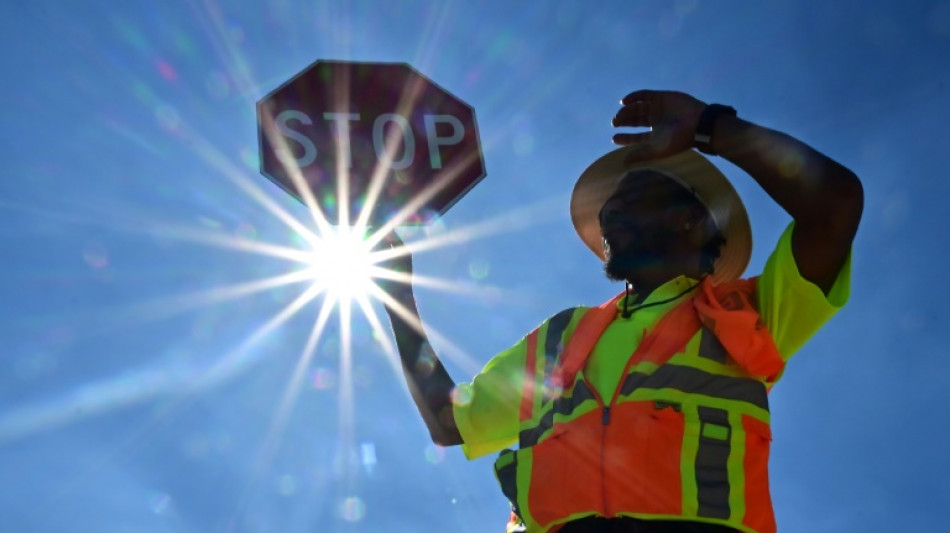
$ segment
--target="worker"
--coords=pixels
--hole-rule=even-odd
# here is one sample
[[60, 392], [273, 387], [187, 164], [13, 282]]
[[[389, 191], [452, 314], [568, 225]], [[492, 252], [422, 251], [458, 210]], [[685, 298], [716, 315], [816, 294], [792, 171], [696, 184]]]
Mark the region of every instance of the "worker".
[[[469, 459], [496, 452], [495, 474], [512, 508], [507, 530], [533, 533], [776, 532], [767, 468], [771, 433], [767, 391], [780, 379], [788, 359], [848, 300], [851, 249], [863, 209], [863, 188], [853, 172], [798, 140], [740, 118], [731, 106], [708, 104], [682, 92], [639, 90], [624, 97], [611, 125], [621, 128], [650, 128], [645, 131], [616, 133], [612, 141], [621, 146], [596, 160], [576, 181], [569, 210], [580, 240], [602, 260], [607, 278], [624, 283], [624, 292], [600, 306], [570, 308], [553, 315], [509, 349], [496, 355], [470, 383], [456, 385], [436, 356], [421, 325], [410, 281], [381, 280], [391, 299], [386, 305], [410, 391], [436, 445], [460, 445]], [[792, 218], [758, 277], [741, 278], [750, 260], [752, 241], [749, 219], [739, 195], [724, 175], [698, 151], [730, 161], [750, 176]], [[411, 254], [394, 235], [388, 243], [403, 253], [386, 266], [412, 275]]]

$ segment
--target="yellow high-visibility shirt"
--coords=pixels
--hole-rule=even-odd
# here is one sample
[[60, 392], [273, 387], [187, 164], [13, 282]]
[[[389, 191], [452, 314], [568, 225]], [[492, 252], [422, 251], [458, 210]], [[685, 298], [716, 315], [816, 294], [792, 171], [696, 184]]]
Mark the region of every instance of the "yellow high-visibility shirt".
[[[757, 306], [763, 321], [770, 332], [783, 359], [787, 361], [820, 327], [844, 305], [849, 298], [851, 260], [850, 253], [827, 296], [820, 288], [802, 277], [794, 260], [791, 248], [792, 221], [783, 233], [767, 262], [757, 284]], [[518, 441], [520, 407], [526, 357], [526, 339], [522, 338], [517, 344], [493, 357], [471, 382], [460, 384], [454, 407], [454, 419], [464, 442], [461, 449], [470, 460], [511, 446]], [[626, 362], [648, 330], [667, 312], [694, 292], [689, 290], [699, 282], [682, 275], [658, 287], [640, 304], [629, 308], [635, 310], [628, 319], [620, 315], [606, 328], [587, 361], [583, 372], [605, 401], [610, 401]], [[576, 313], [566, 329], [565, 339], [572, 334], [580, 313]], [[622, 310], [623, 301], [617, 303]]]

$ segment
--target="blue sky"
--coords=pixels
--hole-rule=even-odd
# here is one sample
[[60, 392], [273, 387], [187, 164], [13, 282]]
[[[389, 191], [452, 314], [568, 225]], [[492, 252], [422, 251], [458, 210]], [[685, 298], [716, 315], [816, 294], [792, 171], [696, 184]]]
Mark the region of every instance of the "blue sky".
[[[773, 412], [772, 490], [781, 531], [939, 531], [950, 498], [946, 360], [938, 336], [946, 331], [944, 266], [947, 255], [946, 123], [950, 122], [950, 2], [555, 2], [92, 1], [0, 2], [0, 141], [3, 147], [0, 187], [0, 338], [0, 514], [12, 532], [478, 532], [499, 530], [508, 514], [487, 458], [467, 463], [459, 450], [434, 448], [370, 324], [358, 310], [352, 314], [352, 375], [340, 375], [341, 336], [337, 312], [329, 320], [295, 394], [286, 393], [320, 310], [320, 297], [272, 329], [266, 326], [308, 287], [299, 283], [225, 299], [225, 288], [287, 273], [289, 261], [213, 244], [227, 238], [300, 247], [303, 241], [246, 189], [249, 183], [297, 220], [310, 221], [304, 208], [258, 174], [255, 101], [317, 59], [408, 62], [476, 108], [488, 176], [437, 223], [408, 237], [469, 234], [466, 228], [485, 223], [497, 231], [416, 255], [417, 272], [449, 281], [462, 291], [419, 289], [420, 312], [455, 380], [467, 380], [495, 353], [509, 346], [543, 319], [566, 306], [600, 303], [621, 288], [606, 281], [596, 260], [574, 235], [566, 206], [579, 172], [611, 146], [609, 122], [622, 95], [639, 88], [672, 88], [736, 107], [743, 117], [794, 135], [852, 168], [866, 185], [866, 213], [855, 244], [852, 301], [794, 359], [771, 397]], [[749, 206], [756, 246], [748, 275], [758, 273], [789, 218], [734, 166], [718, 160]]]

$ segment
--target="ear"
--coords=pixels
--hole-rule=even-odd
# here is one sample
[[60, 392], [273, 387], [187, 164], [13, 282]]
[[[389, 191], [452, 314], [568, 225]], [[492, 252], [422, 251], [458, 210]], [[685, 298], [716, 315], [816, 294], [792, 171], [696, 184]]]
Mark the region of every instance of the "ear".
[[718, 231], [718, 227], [713, 218], [712, 215], [706, 207], [700, 204], [695, 206], [690, 211], [690, 225], [695, 228], [702, 227], [710, 236]]
[[683, 212], [676, 224], [675, 230], [676, 230], [683, 234], [689, 234], [694, 232], [703, 225], [706, 217], [704, 208], [696, 206], [691, 206], [687, 211]]

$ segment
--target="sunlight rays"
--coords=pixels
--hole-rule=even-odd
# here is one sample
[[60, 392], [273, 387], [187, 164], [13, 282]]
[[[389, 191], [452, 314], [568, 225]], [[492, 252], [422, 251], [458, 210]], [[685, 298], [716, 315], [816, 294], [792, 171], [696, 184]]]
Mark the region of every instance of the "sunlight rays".
[[[291, 375], [278, 392], [277, 402], [237, 512], [239, 519], [280, 450], [287, 427], [322, 342], [334, 330], [339, 339], [337, 405], [338, 443], [345, 465], [356, 448], [356, 401], [353, 365], [366, 357], [381, 354], [392, 372], [392, 378], [402, 382], [402, 366], [380, 304], [427, 336], [445, 361], [473, 375], [482, 365], [431, 324], [425, 324], [381, 288], [381, 281], [411, 282], [416, 287], [494, 302], [513, 292], [480, 282], [484, 276], [463, 280], [392, 271], [385, 263], [403, 253], [417, 254], [443, 249], [542, 223], [563, 211], [552, 198], [443, 232], [417, 231], [404, 250], [378, 249], [380, 244], [455, 181], [479, 153], [449, 165], [395, 212], [376, 217], [384, 193], [398, 170], [392, 167], [401, 146], [397, 129], [385, 129], [379, 161], [360, 194], [363, 205], [350, 209], [350, 194], [358, 189], [350, 183], [348, 162], [353, 155], [341, 121], [333, 121], [336, 138], [335, 215], [324, 194], [315, 191], [292, 155], [288, 141], [276, 126], [272, 109], [260, 112], [261, 134], [281, 153], [280, 164], [307, 212], [302, 214], [246, 169], [185, 117], [176, 117], [174, 132], [167, 131], [231, 189], [251, 200], [251, 207], [290, 230], [290, 245], [271, 237], [250, 238], [203, 227], [147, 216], [137, 207], [125, 206], [119, 230], [145, 233], [154, 237], [286, 262], [287, 272], [143, 301], [109, 313], [116, 323], [132, 319], [156, 319], [232, 302], [299, 284], [282, 304], [256, 319], [233, 347], [210, 362], [200, 359], [155, 365], [109, 379], [92, 382], [74, 393], [0, 417], [0, 441], [70, 423], [77, 405], [89, 416], [165, 396], [174, 398], [164, 417], [203, 391], [247, 372], [276, 348], [260, 349], [262, 344], [300, 313], [314, 311], [303, 345], [285, 347], [294, 361]], [[229, 40], [225, 18], [213, 0], [199, 0], [195, 7], [219, 57], [242, 98], [249, 104], [260, 89], [240, 48]], [[430, 45], [442, 39], [443, 25], [453, 8], [446, 6], [430, 10], [418, 59], [425, 68], [434, 58]], [[396, 113], [407, 115], [420, 104], [422, 81], [406, 85], [398, 100]], [[362, 339], [352, 325], [361, 318], [369, 324], [375, 353], [354, 352], [354, 342]], [[342, 493], [355, 496], [358, 482], [355, 469], [345, 466]], [[349, 94], [342, 85], [335, 97], [345, 110]], [[128, 130], [122, 138], [133, 144], [145, 144]]]
[[233, 375], [239, 370], [245, 369], [252, 361], [253, 356], [250, 349], [289, 319], [307, 304], [315, 299], [326, 288], [314, 284], [287, 305], [278, 313], [256, 329], [235, 349], [220, 359], [202, 378], [206, 385], [215, 384]]
[[411, 283], [416, 287], [422, 287], [439, 290], [448, 293], [478, 297], [484, 300], [492, 300], [502, 292], [500, 288], [469, 282], [451, 281], [440, 278], [413, 273], [412, 275], [381, 268], [375, 267], [369, 271], [373, 278], [377, 279], [397, 281], [401, 283]]
[[140, 318], [163, 318], [198, 308], [211, 306], [291, 284], [300, 283], [312, 279], [312, 268], [306, 268], [296, 271], [251, 281], [222, 286], [165, 297], [132, 305], [122, 309], [118, 314], [134, 316]]
[[255, 330], [234, 349], [205, 370], [191, 364], [142, 369], [76, 388], [46, 402], [8, 411], [0, 417], [0, 442], [10, 440], [67, 423], [79, 417], [85, 417], [105, 413], [155, 397], [172, 394], [183, 397], [196, 390], [207, 388], [246, 369], [253, 359], [251, 350], [270, 333], [280, 326], [300, 309], [319, 295], [322, 290], [320, 286], [311, 286], [274, 316]]
[[301, 352], [287, 387], [284, 391], [267, 431], [251, 472], [251, 479], [245, 488], [244, 494], [241, 498], [236, 514], [241, 515], [249, 500], [253, 496], [256, 483], [271, 465], [274, 456], [278, 451], [288, 420], [297, 400], [304, 378], [315, 353], [319, 341], [328, 322], [334, 307], [334, 301], [328, 298], [323, 302], [306, 343]]
[[[208, 141], [189, 128], [190, 135], [189, 140], [194, 144], [193, 151], [198, 155], [211, 167], [227, 178], [249, 197], [255, 201], [276, 218], [308, 242], [312, 243], [318, 240], [317, 235], [281, 206], [255, 183], [238, 167]], [[318, 229], [322, 228], [318, 223]]]
[[436, 330], [430, 325], [423, 326], [419, 319], [414, 315], [403, 305], [381, 289], [374, 285], [371, 291], [372, 295], [391, 309], [417, 332], [426, 334], [429, 338], [441, 347], [441, 354], [447, 359], [463, 367], [465, 371], [473, 374], [479, 370], [479, 366], [471, 356]]
[[275, 123], [275, 118], [270, 109], [265, 108], [260, 115], [264, 122], [261, 126], [271, 145], [276, 147], [279, 160], [283, 169], [290, 178], [295, 188], [294, 192], [298, 193], [311, 214], [319, 232], [325, 234], [332, 232], [331, 225], [314, 197], [312, 189], [307, 183], [299, 167], [293, 157], [285, 137], [279, 133], [279, 130]]
[[[257, 241], [225, 234], [220, 232], [190, 227], [178, 227], [167, 224], [163, 224], [150, 230], [154, 235], [167, 237], [177, 240], [202, 244], [281, 259], [287, 259], [306, 264], [310, 263], [310, 255], [307, 251], [280, 245], [264, 243]], [[320, 243], [318, 239], [314, 238], [316, 243]]]
[[[145, 109], [145, 121], [131, 120], [137, 109], [105, 126], [120, 148], [136, 151], [130, 165], [153, 165], [157, 179], [139, 184], [136, 194], [124, 195], [125, 189], [90, 191], [74, 212], [84, 214], [77, 223], [125, 234], [122, 247], [141, 234], [141, 242], [162, 248], [120, 266], [119, 244], [113, 249], [115, 270], [93, 270], [98, 277], [115, 276], [128, 283], [109, 308], [84, 309], [70, 324], [77, 338], [119, 331], [136, 341], [158, 332], [126, 328], [172, 318], [175, 338], [158, 338], [155, 346], [144, 346], [142, 363], [123, 362], [104, 375], [101, 369], [89, 370], [87, 380], [0, 414], [0, 441], [11, 441], [137, 405], [158, 406], [134, 426], [138, 442], [147, 443], [212, 388], [242, 400], [250, 392], [239, 389], [245, 382], [257, 383], [255, 373], [277, 374], [272, 398], [262, 398], [269, 420], [251, 438], [250, 468], [243, 499], [234, 511], [235, 524], [246, 519], [283, 456], [288, 435], [301, 420], [299, 405], [314, 403], [335, 427], [320, 437], [308, 426], [305, 438], [325, 440], [336, 430], [342, 461], [338, 488], [327, 491], [357, 502], [364, 481], [349, 459], [365, 437], [359, 409], [363, 365], [398, 383], [411, 407], [410, 393], [403, 381], [401, 361], [381, 304], [425, 334], [445, 363], [472, 375], [482, 366], [451, 338], [449, 318], [433, 315], [436, 324], [424, 322], [382, 290], [383, 282], [405, 282], [432, 293], [464, 296], [463, 304], [478, 300], [495, 304], [516, 291], [490, 285], [488, 259], [457, 252], [475, 241], [540, 224], [563, 212], [563, 205], [527, 199], [511, 212], [495, 212], [469, 223], [407, 231], [406, 251], [413, 254], [446, 251], [442, 262], [468, 261], [461, 273], [407, 274], [389, 269], [386, 263], [403, 252], [376, 247], [452, 184], [473, 159], [452, 162], [409, 201], [395, 206], [383, 196], [405, 177], [392, 165], [402, 154], [398, 129], [386, 128], [375, 151], [379, 161], [359, 194], [362, 206], [348, 202], [357, 188], [345, 163], [358, 152], [337, 130], [335, 180], [318, 192], [292, 156], [280, 158], [288, 186], [304, 205], [302, 211], [249, 168], [254, 157], [244, 133], [214, 133], [219, 111], [189, 92], [203, 79], [222, 79], [226, 90], [213, 96], [226, 112], [252, 104], [265, 93], [258, 77], [263, 68], [234, 34], [242, 32], [217, 0], [194, 0], [186, 4], [208, 38], [207, 63], [185, 63], [162, 53], [158, 84], [128, 69], [114, 70]], [[444, 66], [439, 45], [450, 35], [447, 23], [459, 10], [455, 4], [434, 4], [424, 10], [415, 64], [423, 70]], [[327, 33], [319, 39], [332, 41], [336, 57], [349, 57], [354, 38], [336, 18], [346, 21], [353, 8], [321, 1], [316, 8], [328, 14]], [[337, 357], [338, 375], [334, 393], [306, 394], [309, 374], [326, 366], [319, 357]], [[262, 112], [260, 134], [285, 155], [295, 148], [275, 126], [274, 113]], [[418, 79], [400, 93], [395, 114], [406, 115], [419, 106], [423, 87]], [[150, 136], [151, 118], [158, 118], [158, 138]], [[341, 89], [336, 98], [346, 108], [347, 92]], [[219, 430], [230, 422], [213, 420], [208, 425]], [[491, 138], [496, 143], [506, 135], [496, 130]], [[150, 52], [155, 43], [144, 42], [142, 52]], [[61, 317], [42, 317], [51, 324]], [[160, 275], [163, 286], [151, 283]], [[196, 101], [179, 101], [183, 94]], [[56, 200], [68, 204], [76, 198]]]
[[284, 392], [268, 433], [269, 441], [264, 450], [273, 453], [277, 447], [286, 422], [294, 406], [304, 376], [312, 359], [319, 341], [328, 322], [334, 307], [334, 302], [328, 298], [322, 305], [310, 334], [295, 367], [287, 388]]
[[[565, 200], [561, 198], [548, 198], [522, 207], [516, 212], [503, 213], [476, 223], [451, 230], [445, 233], [406, 243], [406, 250], [385, 249], [374, 252], [374, 260], [381, 261], [404, 255], [407, 251], [412, 254], [451, 245], [460, 245], [475, 239], [526, 228], [547, 221], [552, 220], [560, 214]], [[379, 230], [368, 237], [367, 241], [374, 246], [388, 235]]]
[[[343, 456], [345, 465], [355, 447], [355, 410], [353, 390], [354, 386], [352, 375], [352, 356], [351, 301], [345, 300], [339, 302], [340, 334], [340, 351], [339, 372], [340, 378], [338, 390], [338, 452]], [[355, 494], [355, 470], [347, 468], [344, 473], [345, 493]]]
[[[390, 175], [396, 149], [401, 138], [395, 129], [389, 129], [384, 144], [384, 156], [380, 158], [382, 164], [378, 164], [371, 177], [364, 206], [354, 226], [360, 230], [366, 229], [370, 217], [375, 207], [384, 184]], [[405, 116], [413, 109], [422, 93], [421, 79], [416, 78], [414, 84], [401, 93], [397, 107], [397, 114]]]

